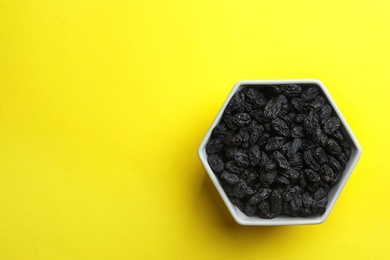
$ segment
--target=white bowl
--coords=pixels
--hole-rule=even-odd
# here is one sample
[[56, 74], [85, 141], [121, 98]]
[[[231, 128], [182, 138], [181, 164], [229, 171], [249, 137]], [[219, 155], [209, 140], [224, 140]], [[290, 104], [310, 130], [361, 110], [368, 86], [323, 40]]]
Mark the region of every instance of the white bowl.
[[[242, 225], [259, 225], [263, 226], [286, 225], [320, 224], [328, 217], [340, 194], [352, 172], [360, 157], [362, 152], [361, 148], [347, 123], [324, 85], [319, 80], [305, 79], [303, 80], [256, 80], [240, 81], [235, 84], [202, 141], [198, 151], [198, 155], [208, 174], [236, 222]], [[351, 156], [344, 171], [343, 176], [339, 182], [330, 189], [328, 197], [329, 201], [327, 208], [324, 214], [320, 216], [308, 217], [300, 217], [280, 216], [273, 219], [265, 219], [255, 216], [248, 216], [239, 210], [236, 206], [232, 204], [222, 187], [217, 177], [210, 167], [207, 160], [206, 147], [214, 127], [218, 125], [222, 117], [224, 111], [227, 105], [234, 94], [247, 86], [259, 88], [271, 85], [276, 85], [279, 84], [314, 84], [319, 86], [327, 98], [329, 103], [333, 108], [335, 113], [337, 114], [341, 121], [340, 131], [344, 134], [345, 138], [350, 141], [351, 147]]]

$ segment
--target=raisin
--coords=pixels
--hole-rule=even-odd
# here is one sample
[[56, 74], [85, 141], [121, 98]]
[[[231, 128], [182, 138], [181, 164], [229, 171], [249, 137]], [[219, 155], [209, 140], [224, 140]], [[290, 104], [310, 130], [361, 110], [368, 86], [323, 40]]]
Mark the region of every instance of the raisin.
[[315, 149], [313, 154], [316, 161], [320, 164], [324, 164], [328, 162], [328, 157], [326, 153], [323, 148], [319, 147]]
[[229, 102], [224, 112], [228, 114], [232, 114], [234, 111], [238, 109], [242, 106], [243, 100], [241, 97], [240, 93], [235, 93]]
[[269, 151], [272, 150], [276, 150], [282, 148], [282, 147], [284, 143], [284, 138], [282, 137], [271, 137], [267, 142], [266, 147], [265, 145], [265, 150]]
[[322, 124], [326, 124], [324, 123], [331, 117], [332, 113], [332, 109], [329, 105], [325, 105], [321, 110], [319, 116]]
[[327, 135], [318, 127], [313, 133], [313, 141], [318, 144], [322, 146], [326, 145], [326, 143], [328, 139]]
[[236, 164], [234, 160], [230, 161], [229, 161], [225, 163], [225, 169], [230, 172], [233, 173], [239, 174], [243, 172], [244, 170], [245, 169], [241, 167]]
[[241, 151], [239, 151], [234, 155], [234, 159], [237, 165], [241, 166], [242, 167], [246, 168], [250, 165], [250, 161], [248, 155], [245, 153]]
[[309, 104], [305, 101], [301, 99], [297, 98], [293, 98], [291, 101], [291, 105], [300, 113], [304, 113], [305, 114], [309, 109]]
[[250, 123], [251, 119], [250, 115], [247, 113], [238, 113], [233, 116], [233, 123], [238, 126], [242, 126], [246, 125]]
[[305, 175], [307, 180], [311, 182], [319, 182], [320, 180], [321, 179], [319, 174], [315, 171], [311, 169], [305, 169]]
[[293, 140], [290, 148], [287, 152], [287, 154], [288, 158], [292, 158], [299, 150], [300, 148], [301, 150], [302, 144], [302, 139], [300, 138], [294, 138], [294, 140]]
[[349, 159], [351, 155], [351, 147], [349, 143], [347, 142], [349, 141], [343, 140], [340, 144], [343, 150], [343, 151], [347, 157]]
[[302, 93], [302, 87], [296, 84], [284, 84], [286, 85], [276, 86], [273, 87], [276, 93], [281, 93], [285, 95], [290, 97], [295, 96], [296, 96]]
[[329, 183], [333, 182], [334, 178], [334, 173], [332, 169], [332, 168], [327, 165], [322, 165], [320, 171], [321, 179], [324, 181]]
[[263, 170], [260, 174], [260, 180], [265, 186], [269, 186], [270, 184], [274, 183], [277, 175], [277, 171], [269, 171]]
[[327, 148], [328, 152], [334, 155], [338, 155], [342, 153], [342, 149], [338, 143], [338, 142], [331, 138], [330, 137], [327, 141], [326, 146], [326, 150]]
[[247, 204], [244, 209], [244, 213], [249, 216], [254, 216], [256, 214], [257, 210], [257, 206], [255, 205]]
[[342, 167], [338, 161], [333, 157], [332, 156], [328, 156], [328, 161], [329, 165], [334, 171], [338, 172], [342, 172]]
[[221, 178], [227, 182], [228, 183], [232, 185], [237, 184], [240, 180], [240, 179], [237, 174], [232, 173], [225, 171], [221, 174]]
[[223, 171], [224, 169], [224, 163], [222, 159], [219, 155], [215, 154], [211, 154], [213, 155], [208, 156], [207, 160], [211, 168], [215, 173], [219, 173]]
[[229, 133], [228, 128], [225, 124], [223, 124], [223, 123], [219, 125], [214, 128], [212, 132], [212, 136], [217, 137], [224, 137]]
[[321, 96], [317, 96], [311, 103], [311, 106], [314, 110], [319, 111], [323, 107], [325, 103], [325, 99]]
[[251, 197], [248, 203], [251, 204], [257, 204], [262, 200], [264, 200], [268, 198], [271, 193], [272, 190], [268, 188], [263, 188], [261, 189]]
[[269, 201], [270, 207], [270, 211], [274, 213], [279, 214], [282, 212], [282, 196], [280, 192], [281, 191], [276, 190], [272, 190], [271, 194], [270, 195]]
[[290, 134], [290, 130], [287, 124], [282, 119], [278, 118], [272, 120], [272, 126], [276, 133], [277, 133], [282, 136], [289, 136]]
[[301, 96], [304, 100], [312, 100], [316, 98], [319, 94], [319, 91], [317, 87], [310, 87], [303, 91], [303, 92]]
[[306, 117], [303, 123], [304, 128], [307, 133], [312, 134], [314, 133], [317, 128], [319, 128], [319, 120], [317, 115], [314, 111], [310, 111], [308, 115]]
[[230, 135], [229, 135], [224, 138], [224, 144], [228, 146], [237, 146], [241, 145], [243, 141], [243, 137], [238, 133]]
[[292, 128], [291, 132], [291, 136], [294, 137], [303, 137], [305, 136], [304, 131], [302, 126], [297, 126], [293, 128]]
[[250, 148], [249, 153], [249, 159], [252, 166], [255, 166], [259, 164], [261, 157], [261, 153], [260, 149], [257, 145], [254, 145]]
[[339, 130], [337, 130], [332, 133], [332, 137], [333, 137], [340, 141], [344, 140], [344, 136], [342, 134]]
[[211, 139], [206, 146], [206, 151], [208, 155], [210, 155], [221, 152], [223, 150], [224, 146], [224, 144], [222, 138], [214, 138], [216, 139]]
[[267, 133], [265, 133], [259, 137], [258, 142], [257, 141], [258, 146], [262, 146], [266, 144], [270, 138], [270, 135]]
[[314, 215], [321, 215], [325, 213], [327, 204], [328, 204], [328, 199], [326, 195], [323, 199], [317, 202], [318, 201], [314, 201], [311, 207], [311, 209]]
[[285, 169], [289, 168], [290, 165], [289, 164], [285, 157], [284, 158], [283, 154], [278, 151], [276, 151], [273, 153], [273, 157], [275, 161], [280, 168]]
[[339, 118], [335, 117], [331, 117], [325, 122], [324, 127], [324, 132], [328, 134], [330, 134], [337, 130], [339, 127], [341, 123]]
[[276, 99], [270, 99], [264, 109], [264, 114], [265, 118], [276, 118], [279, 114], [282, 108], [282, 104], [280, 100]]
[[307, 165], [312, 169], [318, 171], [320, 168], [320, 166], [316, 161], [313, 156], [313, 151], [311, 150], [309, 150], [304, 152], [304, 159]]
[[247, 187], [247, 183], [243, 180], [242, 180], [236, 184], [234, 188], [234, 193], [237, 198], [243, 198], [246, 194]]
[[338, 161], [339, 161], [343, 168], [345, 168], [348, 162], [348, 159], [345, 153], [341, 153], [338, 157]]

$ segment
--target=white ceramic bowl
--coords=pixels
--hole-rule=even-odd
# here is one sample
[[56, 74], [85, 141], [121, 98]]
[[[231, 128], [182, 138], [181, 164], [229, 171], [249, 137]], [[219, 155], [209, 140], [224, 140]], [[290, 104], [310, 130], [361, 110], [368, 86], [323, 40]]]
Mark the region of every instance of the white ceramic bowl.
[[[207, 172], [222, 198], [236, 222], [242, 225], [261, 225], [265, 226], [282, 225], [293, 225], [316, 224], [320, 224], [327, 218], [358, 161], [362, 151], [350, 128], [325, 87], [319, 80], [305, 79], [303, 80], [256, 80], [240, 81], [235, 84], [206, 134], [198, 150], [198, 154]], [[248, 216], [242, 212], [234, 205], [230, 201], [222, 187], [217, 177], [212, 170], [207, 162], [206, 145], [210, 138], [212, 131], [216, 125], [218, 125], [222, 117], [225, 108], [234, 94], [247, 86], [259, 88], [271, 85], [276, 85], [278, 84], [314, 84], [319, 86], [322, 90], [327, 98], [329, 103], [337, 114], [341, 121], [340, 131], [344, 134], [345, 138], [350, 141], [351, 147], [351, 157], [347, 164], [341, 179], [329, 192], [329, 202], [325, 213], [321, 216], [309, 217], [300, 217], [280, 216], [273, 219], [264, 219], [254, 216]]]

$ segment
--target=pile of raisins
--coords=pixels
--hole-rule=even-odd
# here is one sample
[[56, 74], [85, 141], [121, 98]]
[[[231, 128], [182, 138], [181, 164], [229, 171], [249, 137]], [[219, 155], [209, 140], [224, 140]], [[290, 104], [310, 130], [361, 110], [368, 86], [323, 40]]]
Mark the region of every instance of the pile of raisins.
[[317, 85], [299, 84], [264, 86], [258, 88], [249, 86], [234, 94], [227, 106], [220, 122], [213, 130], [211, 137], [206, 147], [210, 167], [218, 177], [222, 186], [232, 203], [248, 216], [256, 215], [262, 218], [270, 219], [280, 215], [299, 216], [303, 217], [321, 215], [325, 212], [328, 202], [328, 191], [341, 179], [343, 172], [351, 154], [351, 146], [339, 129], [341, 122], [327, 101], [326, 97]]

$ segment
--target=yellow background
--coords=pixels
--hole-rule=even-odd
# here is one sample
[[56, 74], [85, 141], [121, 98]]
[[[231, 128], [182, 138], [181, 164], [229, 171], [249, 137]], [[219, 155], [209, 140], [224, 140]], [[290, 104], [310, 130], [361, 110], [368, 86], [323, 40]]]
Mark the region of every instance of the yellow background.
[[[385, 0], [359, 1], [112, 1], [16, 1], [0, 0], [0, 259], [199, 259], [210, 258], [239, 259], [243, 258], [264, 259], [389, 259], [390, 227], [389, 129], [390, 2]], [[197, 156], [197, 148], [221, 105], [235, 82], [245, 79], [285, 79], [312, 78], [321, 80], [328, 88], [362, 147], [363, 155], [328, 219], [322, 225], [279, 227], [243, 227], [235, 223], [209, 179]]]

